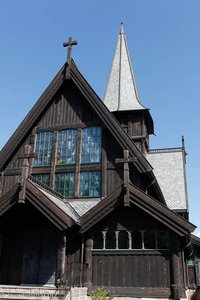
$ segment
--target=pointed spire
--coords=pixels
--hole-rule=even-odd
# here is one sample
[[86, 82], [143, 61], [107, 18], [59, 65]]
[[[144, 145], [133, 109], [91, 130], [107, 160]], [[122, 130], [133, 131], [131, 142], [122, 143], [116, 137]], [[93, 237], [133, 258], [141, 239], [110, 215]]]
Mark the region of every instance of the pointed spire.
[[110, 111], [118, 111], [135, 110], [146, 109], [140, 102], [138, 94], [135, 80], [131, 62], [127, 43], [126, 36], [124, 30], [123, 23], [121, 23], [120, 28], [117, 44], [114, 57], [110, 74], [107, 86], [105, 95], [104, 102]]

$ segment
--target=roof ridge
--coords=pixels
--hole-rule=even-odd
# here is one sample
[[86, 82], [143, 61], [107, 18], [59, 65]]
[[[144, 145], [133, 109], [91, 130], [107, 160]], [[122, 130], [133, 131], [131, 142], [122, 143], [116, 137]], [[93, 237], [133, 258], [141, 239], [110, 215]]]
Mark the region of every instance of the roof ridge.
[[61, 200], [64, 202], [63, 200], [65, 199], [62, 195], [54, 190], [53, 190], [48, 186], [44, 184], [31, 175], [29, 175], [27, 179], [31, 181], [32, 182], [36, 183], [39, 187], [45, 190], [45, 191], [50, 193], [51, 195], [56, 196]]
[[148, 151], [149, 154], [154, 153], [170, 152], [176, 152], [183, 151], [183, 147], [172, 147], [168, 148], [165, 148], [151, 149]]

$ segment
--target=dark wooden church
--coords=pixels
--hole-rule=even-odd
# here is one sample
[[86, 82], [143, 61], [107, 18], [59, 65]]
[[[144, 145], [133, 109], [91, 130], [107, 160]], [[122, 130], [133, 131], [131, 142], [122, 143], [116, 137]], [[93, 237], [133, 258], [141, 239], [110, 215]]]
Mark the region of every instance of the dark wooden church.
[[154, 123], [149, 110], [140, 103], [124, 30], [121, 24], [119, 36], [107, 87], [103, 103], [80, 72], [71, 56], [71, 46], [77, 43], [71, 39], [64, 45], [69, 47], [67, 61], [0, 152], [0, 285], [15, 286], [54, 286], [69, 289], [73, 287], [87, 287], [89, 292], [99, 287], [104, 287], [114, 295], [138, 298], [186, 298], [187, 289], [198, 287], [199, 279], [198, 267], [200, 255], [200, 239], [191, 235], [195, 228], [189, 221], [185, 168], [185, 146], [176, 148], [151, 150], [149, 146], [149, 136], [154, 133]]

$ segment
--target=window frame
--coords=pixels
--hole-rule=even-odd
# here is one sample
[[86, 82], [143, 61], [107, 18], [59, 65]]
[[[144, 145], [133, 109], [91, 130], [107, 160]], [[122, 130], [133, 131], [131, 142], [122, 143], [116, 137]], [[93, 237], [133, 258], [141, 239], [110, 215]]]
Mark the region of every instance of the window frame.
[[[91, 124], [87, 124], [87, 126], [82, 124], [62, 127], [50, 128], [35, 128], [34, 133], [34, 150], [36, 145], [36, 137], [38, 133], [42, 132], [49, 131], [53, 133], [53, 146], [51, 158], [51, 162], [49, 166], [34, 166], [34, 161], [32, 158], [32, 168], [31, 172], [34, 177], [34, 174], [50, 174], [50, 188], [55, 189], [55, 180], [56, 174], [63, 173], [75, 173], [75, 187], [74, 196], [66, 199], [94, 198], [100, 198], [103, 196], [102, 189], [103, 184], [102, 183], [102, 179], [106, 176], [102, 174], [104, 161], [105, 161], [103, 153], [103, 129], [101, 125], [96, 123]], [[82, 133], [83, 129], [87, 128], [91, 128], [93, 127], [101, 128], [100, 129], [101, 142], [100, 145], [101, 149], [100, 150], [100, 158], [99, 162], [91, 162], [81, 163], [81, 149]], [[76, 130], [77, 134], [76, 141], [76, 158], [74, 164], [57, 164], [57, 152], [58, 136], [58, 132], [64, 130]], [[83, 172], [94, 172], [92, 171], [100, 172], [100, 191], [99, 196], [87, 196], [89, 197], [80, 196], [79, 190], [80, 180], [80, 173]]]
[[[169, 251], [170, 249], [170, 233], [168, 230], [162, 229], [157, 229], [151, 230], [154, 233], [155, 242], [155, 247], [153, 248], [145, 248], [145, 244], [144, 242], [145, 236], [145, 232], [148, 233], [148, 229], [144, 230], [102, 230], [94, 231], [93, 234], [93, 245], [95, 244], [94, 239], [94, 235], [98, 236], [99, 233], [102, 233], [102, 239], [103, 239], [102, 243], [103, 247], [99, 249], [95, 248], [92, 248], [92, 251], [119, 251], [131, 251], [138, 252], [143, 251], [148, 252], [148, 251], [152, 252], [157, 251]], [[157, 241], [158, 233], [163, 232], [161, 231], [165, 231], [167, 234], [169, 239], [168, 242], [168, 248], [158, 248], [157, 245], [158, 245]], [[126, 232], [128, 237], [128, 246], [127, 248], [123, 248], [119, 247], [119, 244], [120, 232]], [[134, 248], [133, 245], [134, 245], [133, 240], [133, 233], [136, 232], [141, 233], [141, 240], [142, 238], [141, 248]], [[107, 236], [109, 236], [109, 233], [115, 233], [115, 247], [109, 248], [107, 248]]]

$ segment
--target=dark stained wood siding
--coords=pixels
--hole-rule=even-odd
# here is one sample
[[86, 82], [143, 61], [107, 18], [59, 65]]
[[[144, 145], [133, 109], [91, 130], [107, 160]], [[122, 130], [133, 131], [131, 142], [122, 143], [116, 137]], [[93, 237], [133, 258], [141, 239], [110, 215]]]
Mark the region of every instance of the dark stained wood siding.
[[131, 250], [129, 253], [117, 254], [117, 252], [108, 254], [108, 251], [104, 256], [100, 253], [93, 251], [93, 286], [103, 286], [138, 287], [161, 287], [161, 288], [170, 286], [170, 280], [169, 271], [170, 265], [169, 254], [152, 253], [144, 252], [143, 254], [131, 253]]
[[6, 175], [2, 176], [2, 192], [1, 196], [10, 190], [11, 188], [12, 187], [19, 181], [20, 177], [20, 175], [13, 175], [11, 176]]
[[[170, 288], [171, 280], [171, 249], [163, 250], [133, 250], [129, 249], [125, 250], [104, 250], [92, 250], [92, 255], [93, 259], [92, 266], [93, 286], [128, 287], [135, 287]], [[161, 229], [167, 229], [160, 223], [141, 210], [135, 207], [127, 208], [123, 207], [119, 207], [111, 214], [103, 219], [94, 227], [92, 231], [115, 230], [126, 230], [130, 231], [137, 230], [154, 229], [152, 230]], [[181, 262], [181, 256], [180, 258], [180, 264]]]
[[67, 81], [63, 87], [63, 88], [56, 96], [54, 100], [51, 105], [37, 125], [38, 129], [41, 128], [55, 128], [60, 126], [62, 127], [69, 126], [73, 126], [82, 124], [95, 123], [100, 123], [99, 119], [92, 109], [88, 105], [83, 96], [77, 89], [72, 82]]
[[56, 276], [57, 254], [58, 241], [57, 239], [59, 231], [56, 227], [33, 206], [27, 202], [24, 205], [16, 204], [7, 212], [3, 216], [0, 221], [0, 233], [3, 237], [2, 252], [0, 259], [0, 282], [3, 284], [46, 284], [48, 283], [55, 284]]
[[66, 252], [67, 250], [66, 256], [67, 254], [66, 273], [66, 282], [67, 286], [80, 286], [80, 281], [81, 261], [81, 247], [82, 239], [80, 233], [79, 235], [76, 229], [75, 230], [71, 229], [67, 234], [67, 245]]

